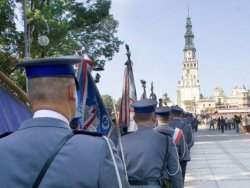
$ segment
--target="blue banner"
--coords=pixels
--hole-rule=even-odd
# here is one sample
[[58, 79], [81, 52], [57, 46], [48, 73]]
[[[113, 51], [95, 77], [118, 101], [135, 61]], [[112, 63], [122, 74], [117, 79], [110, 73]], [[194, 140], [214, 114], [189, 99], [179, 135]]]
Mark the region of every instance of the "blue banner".
[[[99, 92], [94, 81], [89, 71], [87, 75], [88, 77], [88, 85], [86, 102], [85, 111], [85, 121], [91, 117], [92, 115], [92, 117], [96, 116], [94, 121], [92, 122], [92, 126], [97, 130], [95, 131], [102, 133], [106, 135], [108, 134], [112, 125], [112, 122], [110, 117], [106, 109]], [[86, 111], [87, 113], [89, 115], [86, 115]]]
[[18, 129], [20, 125], [23, 121], [32, 117], [32, 112], [28, 109], [15, 98], [12, 94], [8, 93], [5, 89], [0, 86], [0, 135], [6, 132], [12, 132]]

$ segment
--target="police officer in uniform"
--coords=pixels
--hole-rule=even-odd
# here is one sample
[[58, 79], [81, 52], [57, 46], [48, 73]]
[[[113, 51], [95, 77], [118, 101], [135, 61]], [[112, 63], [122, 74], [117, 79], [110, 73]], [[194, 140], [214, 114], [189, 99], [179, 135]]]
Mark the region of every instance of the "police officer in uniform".
[[51, 187], [56, 188], [67, 188], [71, 187], [78, 188], [94, 187], [105, 188], [130, 187], [125, 176], [122, 162], [116, 153], [113, 144], [105, 137], [95, 134], [81, 133], [76, 135], [72, 133], [69, 123], [76, 113], [77, 97], [75, 72], [73, 64], [83, 61], [80, 57], [70, 57], [65, 57], [38, 59], [31, 60], [18, 65], [25, 67], [28, 80], [28, 95], [31, 106], [34, 113], [33, 118], [23, 122], [18, 130], [12, 134], [0, 140], [0, 172], [1, 176], [0, 187], [6, 188], [9, 187], [27, 188], [32, 187], [47, 188]]
[[193, 123], [193, 118], [194, 120], [192, 113], [188, 112], [183, 112], [183, 119], [182, 120], [186, 123], [190, 125], [193, 132], [194, 132], [195, 128], [195, 125]]
[[171, 121], [170, 117], [170, 113], [171, 109], [167, 106], [164, 107], [160, 107], [155, 110], [157, 122], [158, 122], [158, 126], [154, 129], [157, 131], [161, 133], [172, 137], [173, 138], [173, 142], [176, 144], [178, 151], [180, 164], [182, 161], [186, 161], [187, 162], [191, 160], [190, 156], [190, 152], [186, 143], [184, 135], [182, 130], [176, 127], [177, 128], [174, 128], [170, 127], [170, 121]]
[[183, 183], [181, 175], [181, 170], [179, 164], [178, 156], [176, 147], [172, 140], [172, 137], [161, 134], [153, 130], [152, 126], [153, 126], [155, 119], [155, 115], [154, 113], [157, 102], [153, 99], [147, 99], [139, 101], [132, 104], [135, 112], [134, 120], [138, 126], [138, 130], [134, 132], [122, 136], [123, 149], [126, 163], [129, 182], [132, 187], [160, 188], [164, 178], [164, 182], [167, 176], [171, 182], [173, 188], [183, 188]]
[[[183, 109], [177, 106], [172, 106], [171, 109], [171, 113], [172, 119], [170, 123], [171, 127], [174, 128], [178, 128], [182, 130], [183, 132], [184, 137], [189, 150], [193, 145], [194, 142], [192, 134], [192, 129], [190, 125], [186, 123], [182, 120], [183, 118]], [[187, 153], [184, 159], [185, 160], [181, 160], [180, 163], [182, 169], [182, 173], [183, 181], [185, 181], [185, 175], [187, 162], [191, 160], [190, 154], [190, 152], [188, 156]]]

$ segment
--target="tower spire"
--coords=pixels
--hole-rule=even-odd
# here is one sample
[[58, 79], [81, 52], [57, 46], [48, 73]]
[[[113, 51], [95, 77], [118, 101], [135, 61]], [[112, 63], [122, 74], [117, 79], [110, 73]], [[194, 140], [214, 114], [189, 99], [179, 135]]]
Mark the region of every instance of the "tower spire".
[[189, 13], [189, 7], [188, 9], [188, 13], [186, 23], [186, 32], [184, 38], [185, 36], [185, 46], [184, 50], [189, 50], [194, 49], [195, 51], [195, 47], [193, 42], [194, 38], [194, 35], [192, 31], [192, 26], [191, 19]]

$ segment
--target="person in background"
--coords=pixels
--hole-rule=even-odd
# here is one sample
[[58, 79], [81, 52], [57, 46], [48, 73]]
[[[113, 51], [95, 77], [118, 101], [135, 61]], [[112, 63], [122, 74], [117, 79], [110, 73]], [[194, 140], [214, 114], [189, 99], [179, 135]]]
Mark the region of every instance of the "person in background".
[[240, 126], [241, 120], [239, 116], [235, 115], [234, 118], [235, 123], [236, 133], [239, 133], [240, 129]]
[[223, 134], [225, 129], [226, 123], [226, 122], [224, 118], [223, 117], [222, 115], [219, 122], [221, 129], [221, 130]]

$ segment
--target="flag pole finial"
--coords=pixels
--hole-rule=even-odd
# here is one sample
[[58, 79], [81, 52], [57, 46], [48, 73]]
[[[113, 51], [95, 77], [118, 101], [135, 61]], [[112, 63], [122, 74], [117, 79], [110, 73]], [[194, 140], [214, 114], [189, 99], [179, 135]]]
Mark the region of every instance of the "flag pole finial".
[[131, 53], [129, 49], [129, 45], [127, 44], [125, 45], [127, 52], [126, 54], [128, 58], [128, 62], [132, 63], [131, 62], [131, 58], [130, 60], [131, 54]]

